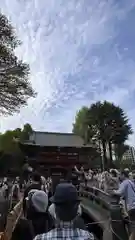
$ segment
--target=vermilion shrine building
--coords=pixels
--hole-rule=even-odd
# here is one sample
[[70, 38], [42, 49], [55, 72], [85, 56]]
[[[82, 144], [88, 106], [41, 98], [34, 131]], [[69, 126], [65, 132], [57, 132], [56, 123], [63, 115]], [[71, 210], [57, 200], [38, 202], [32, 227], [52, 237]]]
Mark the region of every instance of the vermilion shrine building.
[[30, 136], [29, 141], [25, 142], [20, 142], [20, 147], [27, 157], [30, 165], [35, 168], [39, 168], [46, 171], [52, 169], [62, 167], [67, 169], [69, 168], [70, 169], [75, 165], [79, 166], [88, 164], [88, 162], [93, 151], [95, 150], [93, 145], [84, 145], [84, 140], [80, 137], [74, 134], [70, 133], [64, 133], [44, 132], [34, 131]]

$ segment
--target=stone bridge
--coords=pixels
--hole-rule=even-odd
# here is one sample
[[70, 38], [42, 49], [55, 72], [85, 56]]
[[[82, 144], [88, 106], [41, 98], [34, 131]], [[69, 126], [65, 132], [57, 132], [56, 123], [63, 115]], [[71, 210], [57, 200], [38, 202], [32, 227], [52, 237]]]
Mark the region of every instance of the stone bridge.
[[[119, 203], [119, 199], [111, 196], [103, 191], [93, 187], [88, 187], [82, 186], [80, 192], [79, 192], [81, 200], [81, 204], [83, 211], [83, 212], [82, 216], [89, 231], [94, 233], [96, 239], [103, 240], [128, 240], [128, 235], [125, 227], [123, 222], [120, 204]], [[15, 222], [16, 222], [20, 215], [21, 210], [20, 205], [16, 204], [15, 209], [20, 209], [16, 211], [14, 211], [19, 213], [18, 214], [14, 216], [14, 212], [13, 210], [9, 215], [8, 213], [9, 207], [9, 203], [8, 201], [2, 202], [1, 200], [0, 205], [0, 210], [1, 214], [0, 223], [0, 231], [4, 232], [5, 225], [7, 221], [6, 232], [6, 238], [7, 240], [7, 235], [11, 236], [12, 229]], [[6, 219], [6, 218], [8, 214], [8, 218], [6, 222]], [[9, 240], [11, 238], [9, 237], [8, 237]]]
[[80, 193], [82, 209], [83, 209], [83, 217], [87, 225], [89, 230], [93, 232], [97, 239], [110, 240], [126, 240], [128, 239], [128, 235], [125, 226], [123, 222], [120, 204], [119, 203], [119, 198], [113, 197], [99, 189], [92, 187], [88, 187], [82, 186]]

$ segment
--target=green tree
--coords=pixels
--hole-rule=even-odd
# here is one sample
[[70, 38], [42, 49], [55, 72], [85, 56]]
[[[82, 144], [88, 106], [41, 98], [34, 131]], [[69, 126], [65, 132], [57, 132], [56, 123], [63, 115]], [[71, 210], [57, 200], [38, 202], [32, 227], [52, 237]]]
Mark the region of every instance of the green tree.
[[30, 124], [25, 124], [23, 128], [22, 129], [18, 128], [14, 130], [9, 130], [2, 134], [0, 134], [0, 167], [2, 171], [6, 171], [11, 168], [13, 167], [15, 169], [19, 169], [20, 167], [23, 163], [23, 159], [24, 157], [21, 151], [17, 140], [16, 142], [15, 139], [19, 139], [20, 141], [24, 141], [29, 139], [29, 136], [32, 132], [32, 128]]
[[115, 159], [116, 166], [120, 168], [122, 165], [127, 164], [128, 160], [124, 159], [123, 158], [124, 153], [129, 149], [129, 146], [125, 144], [122, 143], [120, 146], [120, 144], [116, 145], [118, 144], [115, 144], [115, 153], [116, 161]]
[[16, 143], [12, 140], [14, 140], [14, 138], [18, 137], [15, 130], [11, 131], [13, 130], [9, 130], [7, 131], [3, 134], [1, 134], [0, 139], [0, 150], [8, 154], [16, 153], [18, 151], [18, 147]]
[[[73, 131], [72, 129], [73, 133], [74, 133], [80, 136], [84, 139], [84, 143], [87, 142], [87, 144], [90, 140], [90, 137], [88, 138], [88, 131], [89, 133], [88, 125], [88, 121], [87, 123], [88, 117], [87, 119], [88, 113], [88, 107], [83, 107], [76, 113], [75, 122], [73, 125]], [[89, 134], [90, 136], [90, 132]]]
[[116, 159], [119, 159], [117, 160], [121, 161], [124, 154], [129, 148], [129, 146], [125, 144], [120, 144], [122, 145], [115, 145], [115, 149]]
[[29, 140], [29, 136], [32, 132], [33, 131], [31, 125], [29, 124], [25, 124], [22, 129], [20, 128], [18, 128], [14, 130], [9, 130], [4, 133], [0, 135], [0, 151], [3, 151], [8, 154], [9, 153], [20, 153], [20, 150], [18, 146], [18, 142], [16, 141], [15, 140], [15, 139], [19, 139], [21, 141], [25, 141]]
[[125, 158], [121, 160], [120, 164], [120, 168], [124, 170], [126, 168], [132, 169], [133, 161], [132, 163], [132, 158]]
[[30, 134], [34, 131], [33, 130], [30, 124], [26, 123], [28, 124], [25, 124], [22, 130], [21, 135], [21, 141], [25, 141], [30, 139], [29, 138]]
[[20, 109], [20, 107], [27, 104], [27, 101], [29, 97], [34, 97], [35, 93], [32, 88], [31, 84], [28, 79], [29, 73], [29, 65], [18, 59], [16, 55], [15, 54], [15, 49], [20, 43], [16, 37], [14, 29], [11, 24], [5, 16], [0, 13], [0, 93], [1, 91], [0, 98], [0, 113], [3, 114], [12, 114]]
[[5, 176], [6, 173], [7, 175], [8, 170], [12, 167], [13, 163], [13, 160], [12, 155], [8, 154], [3, 153], [5, 152], [0, 152], [0, 174], [4, 176]]
[[[88, 129], [87, 136], [89, 142], [89, 138], [94, 139], [95, 139], [99, 146], [100, 150], [103, 154], [103, 156], [104, 162], [106, 167], [110, 167], [112, 164], [112, 145], [116, 144], [119, 145], [125, 142], [128, 138], [129, 134], [133, 133], [132, 132], [132, 129], [130, 125], [129, 123], [128, 125], [128, 119], [126, 115], [122, 109], [118, 106], [116, 106], [112, 103], [106, 101], [102, 102], [98, 102], [91, 105], [87, 112], [85, 121], [83, 120], [86, 124], [87, 125], [85, 129]], [[107, 152], [106, 152], [109, 147], [110, 158], [109, 156], [109, 163], [107, 157]], [[77, 118], [77, 116], [74, 124], [74, 128], [78, 123], [76, 122]]]

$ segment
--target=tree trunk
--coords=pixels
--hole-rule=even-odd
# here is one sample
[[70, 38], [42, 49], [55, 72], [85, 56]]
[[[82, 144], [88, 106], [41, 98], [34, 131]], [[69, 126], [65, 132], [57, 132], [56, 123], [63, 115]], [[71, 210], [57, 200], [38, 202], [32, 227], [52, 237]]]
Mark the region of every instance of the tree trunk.
[[106, 149], [106, 143], [103, 139], [102, 141], [103, 155], [104, 164], [105, 170], [107, 167], [107, 162]]
[[104, 171], [104, 166], [103, 159], [102, 150], [102, 146], [100, 145], [102, 145], [99, 139], [98, 144], [98, 145], [100, 153], [100, 163], [101, 171]]
[[117, 162], [118, 160], [117, 147], [115, 143], [114, 147], [115, 159]]
[[112, 144], [109, 140], [108, 146], [109, 144], [109, 155], [110, 157], [108, 167], [110, 168], [112, 164], [113, 159], [112, 158]]

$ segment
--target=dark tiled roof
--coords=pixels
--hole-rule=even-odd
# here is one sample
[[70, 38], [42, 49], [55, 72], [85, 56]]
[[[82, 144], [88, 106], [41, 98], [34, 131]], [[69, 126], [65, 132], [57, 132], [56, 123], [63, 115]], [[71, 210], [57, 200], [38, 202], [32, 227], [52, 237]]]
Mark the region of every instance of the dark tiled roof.
[[86, 145], [84, 145], [84, 140], [79, 136], [75, 134], [71, 133], [64, 133], [48, 132], [44, 132], [34, 131], [32, 135], [31, 134], [29, 143], [32, 144], [34, 143], [35, 144], [39, 146], [51, 146], [68, 147], [94, 147], [94, 146], [90, 144]]

